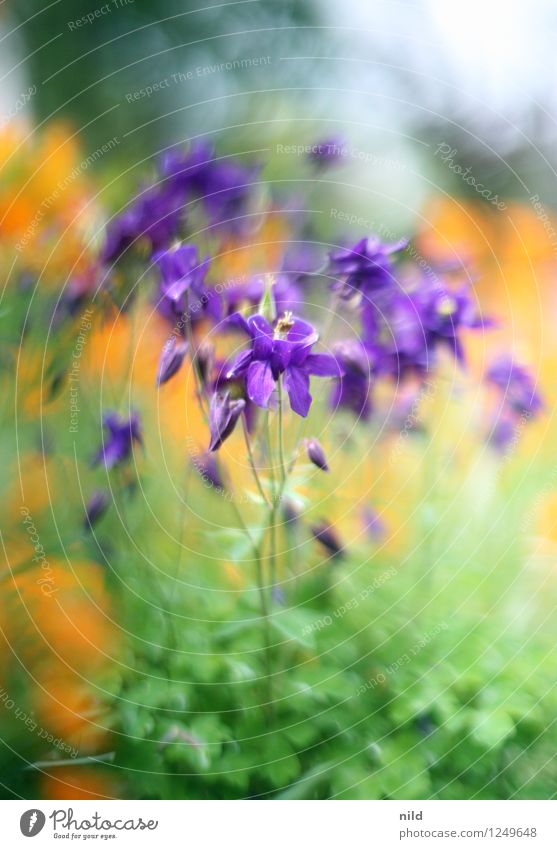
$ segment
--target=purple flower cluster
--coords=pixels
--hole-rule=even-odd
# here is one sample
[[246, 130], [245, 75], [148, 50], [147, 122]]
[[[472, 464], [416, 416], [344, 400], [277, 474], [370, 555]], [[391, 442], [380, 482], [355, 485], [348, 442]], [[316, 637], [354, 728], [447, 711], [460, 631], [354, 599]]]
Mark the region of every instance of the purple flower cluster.
[[226, 157], [216, 158], [212, 147], [203, 143], [197, 143], [186, 153], [180, 150], [172, 150], [163, 156], [160, 167], [162, 179], [170, 186], [182, 192], [185, 199], [189, 201], [200, 198], [210, 221], [214, 224], [226, 224], [235, 229], [241, 225], [241, 219], [248, 211], [253, 188], [257, 181], [260, 169], [259, 164], [244, 166]]
[[408, 240], [400, 240], [391, 244], [381, 242], [379, 237], [362, 238], [353, 248], [341, 248], [330, 252], [329, 273], [337, 278], [333, 288], [338, 290], [344, 299], [348, 299], [358, 293], [369, 295], [395, 282], [391, 255], [399, 251], [406, 246]]
[[499, 450], [505, 450], [515, 437], [522, 421], [523, 423], [537, 416], [543, 410], [543, 400], [536, 388], [535, 380], [525, 367], [516, 363], [510, 355], [502, 355], [495, 360], [487, 371], [485, 377], [486, 381], [497, 389], [500, 398], [499, 405], [492, 428], [490, 436], [491, 443]]
[[[311, 409], [311, 377], [332, 378], [330, 407], [344, 409], [366, 423], [374, 411], [374, 384], [381, 379], [410, 388], [422, 386], [444, 352], [460, 366], [465, 366], [464, 336], [467, 332], [492, 326], [478, 311], [471, 286], [453, 282], [448, 274], [419, 261], [405, 239], [387, 242], [374, 234], [330, 251], [328, 263], [315, 253], [318, 240], [310, 225], [297, 219], [300, 239], [293, 239], [274, 269], [227, 282], [216, 279], [210, 256], [187, 238], [186, 226], [199, 209], [210, 250], [221, 250], [223, 235], [235, 233], [249, 220], [259, 176], [259, 165], [243, 165], [227, 157], [216, 158], [210, 146], [198, 142], [185, 151], [174, 149], [163, 155], [158, 167], [158, 182], [147, 187], [108, 227], [101, 262], [112, 263], [139, 242], [145, 247], [157, 273], [156, 309], [173, 327], [160, 356], [156, 380], [159, 387], [177, 375], [189, 355], [197, 394], [209, 431], [208, 450], [197, 456], [196, 467], [203, 479], [219, 490], [227, 489], [217, 452], [242, 420], [248, 442], [248, 454], [257, 480], [257, 451], [252, 457], [250, 437], [257, 431], [260, 410], [279, 410], [282, 425], [283, 391], [294, 414], [305, 418]], [[530, 374], [510, 358], [500, 358], [488, 371], [485, 379], [500, 392], [501, 410], [491, 438], [499, 447], [509, 443], [520, 418], [538, 414], [543, 405]], [[332, 341], [332, 353], [315, 351], [319, 336], [304, 307], [315, 297], [322, 307], [323, 269], [332, 280], [332, 330], [334, 334], [337, 310], [348, 316], [356, 331], [347, 339]], [[103, 420], [108, 433], [93, 462], [110, 469], [128, 460], [141, 432], [137, 414], [125, 420], [110, 412]], [[312, 524], [311, 533], [333, 559], [342, 559], [346, 547], [328, 520]], [[311, 158], [316, 170], [335, 162], [343, 151], [333, 139], [319, 144]], [[330, 467], [320, 442], [314, 437], [301, 443], [310, 462], [326, 473]], [[87, 525], [92, 525], [107, 507], [104, 493], [95, 494], [88, 509]], [[243, 350], [233, 358], [218, 349], [239, 332], [248, 340]], [[369, 510], [363, 518], [369, 535], [378, 541], [384, 532], [381, 519]], [[288, 533], [294, 533], [297, 517], [293, 507], [287, 517]], [[281, 431], [279, 443], [283, 486], [286, 478]], [[219, 340], [201, 341], [201, 330], [217, 335]]]
[[462, 339], [463, 330], [489, 327], [492, 323], [479, 315], [468, 286], [450, 286], [429, 269], [428, 274], [406, 260], [395, 262], [407, 242], [384, 243], [377, 237], [361, 239], [354, 247], [336, 250], [330, 253], [329, 272], [336, 278], [333, 287], [343, 300], [349, 301], [356, 309], [360, 322], [360, 340], [351, 339], [338, 345], [336, 349], [346, 374], [335, 388], [331, 400], [333, 407], [345, 407], [367, 420], [372, 408], [370, 392], [373, 380], [381, 376], [387, 376], [399, 381], [412, 375], [422, 379], [436, 366], [439, 350], [445, 348], [462, 366], [465, 360]]
[[215, 158], [213, 150], [209, 145], [198, 143], [191, 146], [190, 151], [173, 150], [166, 153], [160, 160], [158, 171], [158, 181], [144, 188], [127, 208], [113, 219], [107, 227], [106, 239], [100, 260], [106, 264], [115, 263], [130, 247], [144, 242], [151, 254], [164, 250], [180, 235], [185, 225], [185, 207], [198, 200], [210, 222], [215, 225], [229, 226], [235, 230], [247, 212], [253, 186], [257, 181], [259, 166], [244, 166], [228, 158]]

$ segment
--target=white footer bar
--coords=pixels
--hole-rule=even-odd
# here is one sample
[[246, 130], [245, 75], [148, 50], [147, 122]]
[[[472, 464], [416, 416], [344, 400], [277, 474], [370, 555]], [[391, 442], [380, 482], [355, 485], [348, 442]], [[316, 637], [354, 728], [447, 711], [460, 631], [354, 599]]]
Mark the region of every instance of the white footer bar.
[[240, 801], [113, 801], [0, 801], [1, 845], [12, 848], [16, 846], [75, 845], [128, 847], [147, 846], [173, 848], [225, 847], [231, 849], [298, 849], [307, 845], [327, 849], [389, 849], [393, 847], [453, 847], [484, 849], [488, 847], [531, 847], [535, 849], [555, 849], [557, 845], [557, 802], [553, 801], [368, 801]]

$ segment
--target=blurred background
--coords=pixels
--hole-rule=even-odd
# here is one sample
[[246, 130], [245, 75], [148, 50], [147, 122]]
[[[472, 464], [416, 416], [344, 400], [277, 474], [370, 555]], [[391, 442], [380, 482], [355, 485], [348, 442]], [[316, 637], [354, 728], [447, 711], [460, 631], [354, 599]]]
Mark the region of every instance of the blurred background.
[[[367, 3], [347, 0], [340, 21], [338, 4], [325, 0], [308, 2], [243, 0], [200, 8], [172, 0], [155, 4], [142, 0], [97, 4], [82, 0], [45, 5], [36, 0], [2, 4], [2, 105], [7, 114], [26, 87], [37, 86], [38, 94], [28, 105], [38, 124], [48, 119], [68, 119], [93, 149], [116, 133], [129, 139], [117, 155], [133, 163], [169, 145], [205, 133], [226, 135], [225, 145], [259, 146], [287, 135], [311, 138], [315, 124], [333, 132], [350, 130], [350, 141], [373, 154], [401, 159], [408, 172], [389, 176], [416, 197], [427, 191], [426, 175], [435, 180], [443, 171], [432, 158], [430, 150], [443, 141], [455, 148], [481, 181], [488, 181], [493, 190], [519, 197], [526, 191], [550, 190], [555, 132], [555, 56], [553, 44], [557, 13], [551, 0], [471, 2], [460, 15], [436, 0]], [[163, 87], [130, 103], [125, 96], [158, 83]], [[247, 60], [268, 57], [268, 63], [249, 66]]]

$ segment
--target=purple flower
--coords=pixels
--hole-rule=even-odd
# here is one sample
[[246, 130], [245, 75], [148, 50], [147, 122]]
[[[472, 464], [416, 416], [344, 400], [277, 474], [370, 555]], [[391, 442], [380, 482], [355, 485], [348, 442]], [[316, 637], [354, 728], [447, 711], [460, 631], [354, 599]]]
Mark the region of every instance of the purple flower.
[[378, 542], [384, 538], [386, 530], [384, 521], [376, 511], [366, 506], [362, 511], [362, 520], [366, 531], [373, 541]]
[[159, 165], [159, 169], [162, 179], [166, 180], [169, 185], [173, 185], [190, 197], [200, 196], [204, 194], [208, 174], [212, 166], [214, 155], [212, 146], [203, 142], [194, 142], [188, 151], [181, 150], [176, 148], [166, 152], [161, 158]]
[[282, 375], [285, 388], [288, 394], [292, 410], [302, 417], [307, 416], [313, 396], [309, 393], [310, 375], [337, 377], [342, 374], [342, 368], [332, 355], [311, 353], [312, 346], [318, 341], [318, 334], [312, 326], [303, 320], [295, 318], [288, 312], [278, 319], [273, 328], [261, 314], [252, 315], [247, 320], [239, 314], [232, 317], [235, 324], [245, 330], [252, 340], [251, 348], [238, 356], [226, 374], [228, 379], [244, 375], [249, 399], [262, 408], [269, 408], [275, 392], [275, 384]]
[[106, 231], [106, 239], [101, 258], [104, 263], [113, 263], [132, 245], [142, 238], [148, 239], [151, 252], [160, 251], [178, 236], [181, 222], [183, 199], [178, 193], [160, 183], [145, 189], [126, 210], [114, 218], [108, 225]]
[[502, 411], [500, 416], [493, 422], [488, 438], [488, 442], [493, 448], [499, 452], [504, 452], [508, 450], [514, 441], [517, 444], [520, 433], [519, 420], [507, 408]]
[[110, 502], [108, 494], [103, 490], [96, 490], [93, 493], [86, 506], [84, 521], [84, 528], [87, 530], [93, 526], [101, 517], [105, 512]]
[[543, 409], [543, 401], [540, 394], [536, 390], [535, 381], [526, 368], [518, 364], [509, 355], [503, 355], [492, 364], [486, 373], [485, 379], [497, 387], [502, 393], [504, 403], [519, 415], [535, 415]]
[[[267, 289], [268, 284], [265, 274], [257, 274], [244, 281], [233, 282], [232, 285], [224, 285], [222, 291], [222, 298], [225, 304], [225, 314], [229, 316], [233, 314], [244, 304], [255, 306], [259, 304]], [[299, 285], [283, 274], [273, 275], [272, 293], [276, 308], [279, 313], [289, 310], [293, 311], [299, 306], [302, 300], [302, 293]]]
[[391, 255], [406, 246], [407, 240], [400, 240], [391, 244], [381, 242], [378, 236], [361, 239], [354, 247], [338, 249], [330, 253], [329, 272], [340, 279], [333, 287], [341, 292], [342, 297], [348, 299], [357, 292], [371, 292], [389, 285], [393, 279], [393, 272]]
[[324, 451], [319, 441], [314, 438], [305, 440], [305, 446], [308, 457], [311, 462], [320, 469], [328, 473], [329, 469]]
[[216, 224], [224, 223], [236, 230], [242, 227], [243, 221], [234, 219], [242, 219], [248, 209], [253, 186], [257, 179], [260, 169], [259, 165], [244, 166], [229, 160], [216, 162], [208, 175], [203, 200], [208, 215], [212, 222]]
[[332, 559], [341, 559], [344, 555], [344, 547], [333, 527], [325, 521], [321, 521], [311, 527], [311, 531], [314, 537], [327, 551], [330, 555]]
[[371, 394], [372, 381], [377, 371], [373, 355], [361, 342], [354, 339], [340, 342], [335, 345], [334, 352], [343, 369], [344, 374], [334, 385], [330, 400], [330, 406], [334, 409], [340, 407], [350, 410], [359, 418], [365, 420], [369, 418], [372, 409]]
[[418, 290], [413, 300], [420, 317], [426, 339], [426, 346], [430, 351], [440, 344], [446, 346], [460, 363], [464, 363], [464, 355], [459, 333], [463, 329], [479, 329], [491, 326], [490, 320], [481, 318], [470, 296], [470, 291], [467, 284], [454, 292], [432, 284], [426, 284]]
[[106, 413], [103, 419], [103, 425], [108, 432], [108, 437], [103, 439], [103, 443], [93, 460], [93, 466], [103, 462], [107, 469], [111, 468], [127, 459], [131, 453], [134, 441], [142, 445], [142, 439], [139, 418], [138, 414], [134, 414], [128, 419], [120, 418], [116, 413]]
[[169, 249], [154, 256], [155, 260], [158, 264], [161, 277], [160, 289], [162, 295], [177, 304], [181, 303], [185, 292], [191, 290], [198, 295], [202, 293], [204, 280], [208, 270], [210, 259], [206, 256], [200, 263], [197, 247], [191, 243], [186, 245], [178, 243]]
[[106, 235], [105, 244], [101, 253], [101, 262], [109, 264], [115, 262], [125, 251], [129, 247], [141, 236], [144, 230], [141, 216], [138, 210], [132, 206], [130, 209], [126, 210], [114, 218], [106, 227]]
[[398, 379], [409, 374], [422, 376], [435, 366], [438, 348], [447, 347], [460, 364], [464, 364], [464, 353], [460, 336], [463, 329], [475, 329], [490, 327], [492, 322], [479, 316], [467, 286], [453, 291], [422, 277], [419, 282], [407, 291], [400, 286], [374, 295], [364, 296], [362, 304], [362, 331], [365, 345], [374, 346], [379, 355], [380, 369]]
[[211, 382], [215, 364], [215, 349], [213, 344], [206, 340], [203, 340], [195, 352], [193, 364], [197, 372], [202, 386], [207, 387]]
[[221, 395], [228, 391], [234, 400], [241, 399], [246, 403], [243, 409], [243, 414], [248, 433], [252, 434], [255, 430], [257, 422], [257, 416], [259, 408], [247, 397], [245, 383], [243, 377], [237, 377], [228, 378], [227, 373], [234, 360], [228, 362], [218, 361], [215, 365], [213, 370], [214, 378], [212, 382], [213, 391]]
[[184, 334], [186, 322], [192, 322], [209, 314], [215, 319], [220, 318], [220, 307], [219, 298], [204, 285], [210, 262], [209, 256], [200, 261], [196, 245], [190, 244], [185, 245], [178, 243], [168, 250], [157, 253], [154, 257], [159, 267], [161, 279], [157, 307], [160, 313], [179, 327], [180, 331]]
[[161, 160], [160, 169], [163, 178], [169, 187], [175, 187], [189, 198], [201, 200], [211, 221], [218, 224], [227, 221], [228, 225], [236, 226], [232, 220], [242, 216], [246, 210], [251, 194], [252, 184], [256, 179], [260, 169], [259, 165], [244, 166], [227, 158], [215, 158], [211, 147], [203, 143], [197, 143], [186, 152], [178, 150], [168, 151]]
[[346, 156], [346, 146], [340, 137], [332, 137], [323, 140], [313, 145], [308, 157], [311, 163], [320, 169], [336, 164]]
[[504, 355], [495, 360], [486, 373], [485, 380], [496, 387], [501, 397], [501, 403], [489, 436], [489, 442], [499, 451], [506, 451], [513, 443], [517, 443], [524, 424], [542, 410], [544, 405], [540, 393], [536, 391], [536, 385], [534, 379], [526, 368], [516, 363], [510, 355]]
[[221, 473], [219, 464], [215, 456], [211, 453], [206, 452], [195, 456], [192, 461], [195, 468], [205, 483], [209, 486], [222, 491], [226, 489], [225, 483]]
[[227, 438], [231, 435], [240, 416], [247, 403], [242, 399], [234, 400], [230, 400], [230, 391], [222, 393], [216, 392], [211, 399], [209, 415], [210, 440], [209, 451], [212, 452], [218, 449]]
[[162, 350], [159, 362], [156, 384], [159, 386], [165, 383], [178, 372], [182, 365], [188, 349], [188, 343], [182, 340], [179, 341], [175, 335], [172, 335], [165, 344]]

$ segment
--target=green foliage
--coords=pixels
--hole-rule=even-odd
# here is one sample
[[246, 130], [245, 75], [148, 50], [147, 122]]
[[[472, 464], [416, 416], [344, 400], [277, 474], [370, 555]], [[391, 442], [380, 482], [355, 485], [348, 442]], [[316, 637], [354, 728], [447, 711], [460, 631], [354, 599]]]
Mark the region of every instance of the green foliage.
[[[557, 692], [547, 668], [552, 649], [551, 630], [536, 625], [545, 604], [533, 590], [524, 602], [529, 577], [522, 571], [519, 558], [509, 555], [509, 533], [492, 536], [484, 533], [498, 510], [505, 514], [505, 528], [512, 528], [523, 500], [496, 498], [493, 514], [470, 514], [457, 559], [447, 558], [446, 548], [454, 532], [450, 517], [437, 520], [433, 545], [434, 569], [422, 574], [424, 552], [418, 546], [402, 565], [394, 558], [355, 549], [342, 564], [320, 564], [313, 543], [304, 548], [305, 575], [288, 584], [286, 606], [275, 604], [271, 612], [271, 705], [266, 687], [265, 640], [246, 550], [227, 552], [241, 561], [249, 585], [244, 593], [212, 592], [227, 585], [224, 576], [214, 578], [210, 589], [198, 583], [195, 565], [188, 565], [188, 586], [173, 593], [174, 639], [150, 659], [144, 643], [161, 628], [151, 606], [123, 604], [136, 627], [141, 618], [142, 641], [132, 651], [115, 705], [116, 767], [125, 773], [129, 795], [163, 798], [337, 798], [343, 799], [530, 798], [550, 795], [555, 768], [550, 754], [557, 743], [557, 730], [551, 720], [557, 709]], [[454, 494], [460, 514], [469, 509], [462, 490]], [[209, 493], [205, 507], [213, 511], [219, 495]], [[190, 492], [200, 509], [200, 488]]]

